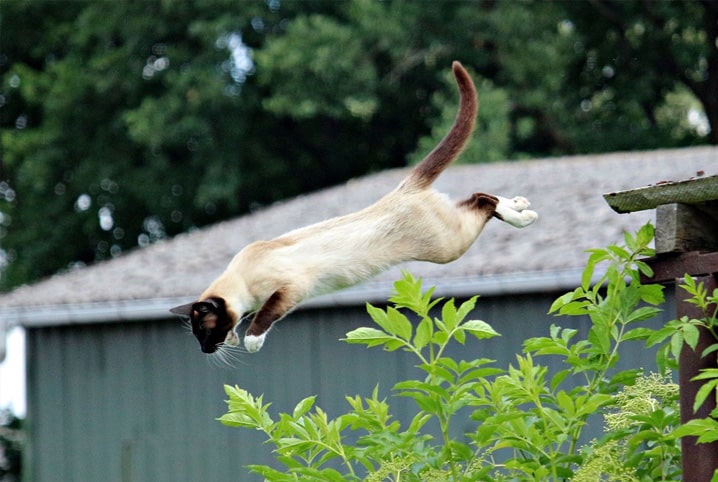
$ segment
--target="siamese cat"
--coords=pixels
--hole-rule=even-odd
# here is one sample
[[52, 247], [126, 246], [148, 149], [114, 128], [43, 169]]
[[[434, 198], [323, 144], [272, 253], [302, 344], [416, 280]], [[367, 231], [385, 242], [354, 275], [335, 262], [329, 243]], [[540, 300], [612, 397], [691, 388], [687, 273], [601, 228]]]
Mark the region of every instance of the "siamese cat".
[[460, 153], [471, 136], [478, 107], [477, 94], [472, 80], [459, 62], [454, 62], [452, 67], [460, 93], [458, 114], [450, 131], [395, 189], [366, 209], [292, 231], [272, 240], [251, 243], [236, 255], [222, 274], [202, 293], [197, 301], [171, 309], [172, 313], [189, 316], [193, 332], [203, 352], [212, 354], [224, 345], [237, 346], [239, 342], [237, 331], [245, 314], [255, 312], [242, 342], [249, 353], [261, 349], [270, 327], [307, 298], [355, 285], [396, 264], [411, 260], [445, 263], [455, 260], [467, 251], [492, 216], [516, 227], [524, 227], [534, 222], [538, 217], [524, 197], [505, 198], [477, 192], [466, 199], [454, 203], [431, 187], [440, 174]]

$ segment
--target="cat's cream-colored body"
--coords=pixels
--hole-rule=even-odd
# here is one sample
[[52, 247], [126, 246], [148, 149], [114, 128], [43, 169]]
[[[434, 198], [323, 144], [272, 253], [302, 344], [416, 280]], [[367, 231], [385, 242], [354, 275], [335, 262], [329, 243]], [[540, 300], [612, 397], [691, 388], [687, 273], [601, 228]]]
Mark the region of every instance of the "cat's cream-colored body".
[[225, 271], [202, 295], [200, 299], [221, 295], [241, 312], [255, 309], [280, 287], [288, 288], [295, 298], [303, 299], [350, 286], [367, 279], [396, 264], [411, 260], [445, 263], [456, 259], [463, 254], [478, 236], [491, 214], [479, 216], [468, 210], [459, 210], [444, 195], [430, 189], [406, 194], [399, 187], [371, 206], [360, 211], [292, 231], [273, 240], [252, 243], [238, 253]]
[[[259, 351], [272, 324], [283, 317], [304, 299], [357, 284], [396, 264], [411, 260], [445, 263], [458, 259], [473, 243], [491, 217], [497, 217], [517, 227], [522, 227], [532, 223], [538, 216], [527, 209], [529, 202], [521, 197], [510, 199], [479, 193], [457, 203], [432, 188], [431, 183], [459, 153], [470, 136], [477, 108], [476, 94], [470, 78], [457, 61], [453, 69], [461, 92], [461, 102], [455, 125], [440, 144], [409, 175], [399, 186], [372, 205], [360, 211], [325, 221], [289, 232], [273, 240], [252, 243], [240, 251], [225, 270], [205, 291], [193, 306], [187, 305], [182, 313], [191, 315], [195, 332], [205, 352], [213, 352], [217, 345], [204, 343], [200, 337], [204, 332], [208, 337], [213, 329], [227, 330], [223, 343], [233, 345], [239, 343], [235, 331], [244, 314], [257, 311], [243, 340], [248, 351]], [[215, 300], [206, 309], [198, 306], [204, 300]]]

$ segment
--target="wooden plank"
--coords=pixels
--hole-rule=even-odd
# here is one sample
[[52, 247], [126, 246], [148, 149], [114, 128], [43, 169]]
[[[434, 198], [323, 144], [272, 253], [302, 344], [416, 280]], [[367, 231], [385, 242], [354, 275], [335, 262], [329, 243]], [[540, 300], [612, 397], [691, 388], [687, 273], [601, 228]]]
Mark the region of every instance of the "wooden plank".
[[657, 254], [674, 252], [709, 251], [718, 252], [718, 202], [713, 201], [698, 205], [676, 204], [659, 205], [656, 210], [656, 224], [655, 246]]
[[650, 265], [654, 272], [653, 277], [649, 278], [642, 275], [640, 280], [644, 283], [658, 283], [671, 282], [682, 277], [686, 274], [693, 276], [701, 276], [712, 275], [718, 272], [718, 253], [705, 253], [691, 252], [689, 253], [673, 253], [661, 255], [645, 260]]
[[660, 205], [675, 203], [690, 204], [696, 204], [714, 200], [718, 200], [718, 175], [700, 177], [679, 181], [661, 181], [655, 184], [635, 189], [604, 194], [604, 199], [617, 213], [626, 213], [644, 210], [653, 209]]

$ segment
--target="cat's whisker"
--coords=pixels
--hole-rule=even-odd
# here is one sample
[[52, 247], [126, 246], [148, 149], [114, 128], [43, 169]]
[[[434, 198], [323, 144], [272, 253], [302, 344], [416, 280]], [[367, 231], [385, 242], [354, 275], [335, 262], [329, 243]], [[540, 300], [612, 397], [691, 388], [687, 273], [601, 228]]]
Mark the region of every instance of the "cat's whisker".
[[217, 350], [208, 357], [210, 365], [215, 368], [227, 368], [226, 362], [222, 353], [222, 350], [218, 348]]
[[228, 345], [228, 344], [223, 343], [217, 346], [217, 350], [209, 357], [213, 365], [219, 368], [237, 368], [237, 365], [245, 365], [241, 358], [243, 351], [240, 347]]
[[184, 330], [187, 334], [193, 335], [191, 322], [189, 317], [182, 317], [181, 320], [181, 325]]

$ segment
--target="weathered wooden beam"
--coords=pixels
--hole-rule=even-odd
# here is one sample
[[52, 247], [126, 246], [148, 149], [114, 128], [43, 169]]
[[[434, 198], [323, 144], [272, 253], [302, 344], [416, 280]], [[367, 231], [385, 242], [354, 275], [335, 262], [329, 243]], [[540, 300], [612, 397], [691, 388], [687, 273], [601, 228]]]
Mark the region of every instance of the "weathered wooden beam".
[[679, 181], [660, 181], [653, 185], [625, 191], [621, 191], [604, 194], [604, 199], [617, 213], [625, 213], [657, 208], [660, 205], [677, 203], [686, 204], [697, 204], [718, 199], [718, 175], [700, 177]]
[[656, 210], [656, 226], [655, 247], [657, 253], [704, 251], [718, 251], [718, 202], [711, 201], [694, 205], [679, 203], [667, 204], [658, 206]]
[[673, 253], [660, 255], [646, 260], [654, 272], [653, 277], [647, 278], [642, 276], [641, 281], [644, 283], [666, 283], [681, 279], [687, 274], [694, 276], [701, 276], [710, 275], [718, 273], [718, 252], [705, 253], [693, 252], [688, 253]]

